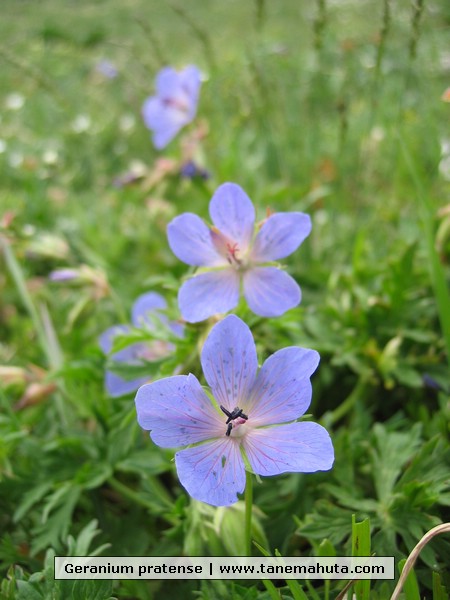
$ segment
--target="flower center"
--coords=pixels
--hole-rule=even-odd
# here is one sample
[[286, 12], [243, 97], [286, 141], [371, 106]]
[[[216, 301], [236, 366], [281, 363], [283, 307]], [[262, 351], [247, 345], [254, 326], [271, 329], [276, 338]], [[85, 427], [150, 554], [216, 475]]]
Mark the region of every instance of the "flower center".
[[162, 104], [166, 107], [168, 107], [176, 109], [184, 113], [188, 113], [189, 107], [186, 101], [183, 101], [183, 99], [174, 97], [165, 97], [167, 98], [162, 98]]
[[226, 423], [227, 429], [225, 435], [229, 437], [233, 432], [233, 437], [241, 437], [245, 434], [245, 430], [239, 426], [244, 424], [248, 421], [248, 416], [244, 413], [242, 408], [236, 407], [230, 412], [224, 406], [220, 405], [220, 408], [224, 413], [227, 417]]
[[241, 251], [238, 243], [230, 239], [217, 228], [214, 226], [210, 228], [211, 239], [218, 253], [225, 258], [231, 266], [241, 270], [245, 265], [243, 259], [240, 255]]
[[244, 426], [247, 422], [247, 420], [240, 418], [239, 418], [234, 421], [228, 425], [229, 428], [232, 424], [232, 428], [230, 432], [230, 437], [235, 438], [242, 438], [249, 431], [249, 427], [244, 427]]

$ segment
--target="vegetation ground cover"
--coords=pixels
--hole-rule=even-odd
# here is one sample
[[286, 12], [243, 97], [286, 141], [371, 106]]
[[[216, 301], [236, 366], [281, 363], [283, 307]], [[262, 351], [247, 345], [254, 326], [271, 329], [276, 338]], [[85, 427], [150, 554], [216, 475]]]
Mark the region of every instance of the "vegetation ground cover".
[[[176, 477], [172, 451], [157, 448], [137, 425], [133, 394], [112, 399], [103, 388], [108, 364], [97, 339], [111, 325], [130, 322], [130, 310], [138, 295], [152, 290], [166, 297], [168, 319], [178, 321], [177, 290], [190, 271], [169, 249], [165, 227], [177, 215], [189, 210], [208, 220], [208, 203], [217, 186], [227, 181], [238, 183], [250, 196], [261, 220], [267, 211], [302, 211], [312, 216], [312, 233], [299, 250], [282, 262], [303, 289], [301, 306], [273, 319], [258, 318], [242, 301], [235, 312], [252, 328], [260, 363], [282, 347], [297, 345], [318, 350], [322, 363], [313, 378], [313, 402], [309, 411], [331, 434], [337, 459], [331, 472], [263, 478], [254, 488], [253, 536], [265, 551], [290, 556], [352, 553], [352, 523], [370, 519], [371, 552], [403, 560], [427, 530], [449, 520], [450, 320], [448, 287], [450, 248], [448, 103], [442, 99], [449, 82], [450, 56], [444, 45], [450, 20], [449, 7], [443, 0], [405, 0], [244, 2], [209, 0], [187, 3], [142, 1], [42, 2], [3, 0], [0, 27], [0, 172], [0, 335], [0, 522], [1, 526], [0, 561], [5, 577], [0, 591], [4, 598], [151, 598], [175, 589], [181, 597], [234, 598], [301, 597], [301, 589], [275, 581], [278, 591], [257, 582], [187, 582], [54, 583], [50, 565], [53, 554], [164, 555], [233, 555], [243, 553], [243, 503], [220, 509], [190, 499]], [[182, 66], [197, 64], [203, 75], [197, 118], [163, 151], [155, 151], [141, 117], [141, 105], [154, 91], [154, 78], [163, 65]], [[213, 321], [188, 325], [169, 358], [146, 365], [148, 376], [156, 380], [177, 370], [202, 378], [199, 353]], [[450, 549], [448, 537], [440, 536], [425, 548], [415, 569], [421, 597], [447, 598]], [[345, 584], [302, 583], [308, 598], [328, 598]], [[51, 281], [49, 274], [62, 267], [79, 270], [75, 282]], [[180, 168], [193, 146], [200, 176], [192, 177]], [[389, 598], [393, 582], [373, 583], [370, 598]], [[136, 331], [121, 342], [136, 341]], [[358, 587], [358, 599], [370, 593]], [[141, 334], [147, 340], [163, 333]]]

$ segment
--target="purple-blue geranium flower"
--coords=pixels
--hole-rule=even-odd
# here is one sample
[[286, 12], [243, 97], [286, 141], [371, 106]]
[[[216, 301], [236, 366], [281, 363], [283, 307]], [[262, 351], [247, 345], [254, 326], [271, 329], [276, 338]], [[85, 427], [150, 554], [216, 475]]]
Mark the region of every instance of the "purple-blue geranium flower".
[[107, 59], [102, 59], [96, 64], [95, 69], [100, 74], [109, 79], [113, 79], [118, 76], [118, 71], [116, 67], [113, 62]]
[[[158, 293], [150, 292], [139, 296], [132, 308], [132, 325], [115, 325], [106, 330], [99, 338], [99, 344], [105, 355], [110, 354], [114, 344], [115, 336], [125, 335], [131, 332], [132, 328], [146, 328], [150, 330], [154, 329], [153, 319], [157, 318], [162, 324], [169, 327], [175, 335], [180, 337], [184, 334], [182, 326], [176, 323], [168, 323], [167, 318], [161, 311], [167, 308], [166, 300]], [[132, 366], [139, 366], [144, 365], [146, 361], [153, 361], [166, 355], [170, 352], [171, 346], [168, 342], [155, 340], [151, 342], [141, 342], [133, 343], [121, 350], [111, 355], [110, 359], [114, 362]], [[105, 372], [105, 386], [109, 396], [118, 397], [135, 391], [142, 385], [148, 382], [149, 377], [141, 377], [133, 379], [125, 379], [110, 370]]]
[[180, 71], [176, 71], [173, 67], [165, 67], [158, 74], [156, 78], [156, 95], [148, 98], [144, 103], [142, 113], [146, 126], [153, 131], [153, 143], [157, 149], [162, 149], [176, 136], [180, 129], [192, 121], [196, 115], [201, 78], [200, 70], [195, 66], [191, 65]]
[[236, 316], [230, 315], [213, 327], [203, 347], [201, 361], [205, 378], [210, 387], [214, 400], [208, 396], [194, 375], [180, 375], [159, 380], [140, 388], [136, 396], [137, 419], [142, 428], [149, 430], [152, 441], [164, 448], [189, 446], [175, 454], [175, 462], [180, 482], [193, 498], [217, 506], [227, 506], [237, 501], [237, 495], [245, 490], [245, 464], [242, 454], [245, 454], [252, 471], [260, 476], [271, 476], [286, 472], [301, 472], [306, 473], [329, 470], [334, 462], [334, 452], [331, 440], [326, 430], [316, 423], [295, 421], [309, 408], [312, 393], [310, 377], [317, 367], [319, 360], [318, 352], [300, 347], [290, 347], [280, 350], [268, 358], [259, 370], [255, 345], [249, 327]]
[[238, 184], [226, 183], [218, 188], [210, 201], [209, 212], [214, 226], [209, 227], [195, 214], [185, 213], [172, 220], [168, 226], [168, 239], [171, 249], [178, 258], [189, 265], [212, 269], [195, 276], [184, 283], [179, 291], [178, 300], [182, 317], [189, 322], [198, 322], [218, 313], [224, 313], [235, 308], [238, 303], [242, 281], [244, 295], [251, 310], [256, 314], [267, 317], [275, 317], [298, 305], [301, 299], [301, 291], [294, 279], [278, 268], [266, 264], [286, 257], [295, 251], [311, 231], [311, 221], [309, 215], [299, 212], [274, 213], [267, 218], [255, 235], [255, 208], [247, 195]]

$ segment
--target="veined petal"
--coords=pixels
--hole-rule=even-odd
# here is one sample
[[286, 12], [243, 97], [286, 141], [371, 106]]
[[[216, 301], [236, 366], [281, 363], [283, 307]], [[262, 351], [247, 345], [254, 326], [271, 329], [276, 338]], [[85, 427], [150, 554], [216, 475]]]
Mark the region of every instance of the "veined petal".
[[293, 278], [283, 271], [275, 267], [255, 267], [244, 273], [244, 294], [251, 310], [258, 315], [266, 317], [274, 317], [282, 315], [283, 313], [299, 304], [301, 299], [301, 293], [300, 288]]
[[135, 400], [139, 426], [146, 430], [150, 430], [150, 436], [157, 445], [168, 448], [177, 447], [224, 436], [224, 424], [220, 416], [194, 375], [182, 375], [165, 378], [143, 386], [138, 390]]
[[271, 476], [286, 472], [296, 472], [309, 473], [317, 471], [326, 471], [332, 468], [334, 460], [334, 449], [328, 432], [321, 426], [312, 422], [300, 422], [264, 429], [254, 429], [246, 435], [243, 442], [244, 449], [254, 472], [263, 476]]
[[151, 324], [152, 320], [147, 318], [147, 314], [160, 310], [164, 310], [167, 306], [165, 299], [160, 294], [153, 292], [149, 292], [138, 297], [134, 303], [132, 309], [132, 322], [135, 327], [140, 327], [145, 324]]
[[310, 405], [312, 392], [310, 377], [317, 367], [320, 359], [319, 354], [313, 350], [297, 347], [289, 347], [277, 351], [266, 360], [258, 374], [254, 385], [250, 392], [247, 406], [249, 421], [252, 427], [282, 423], [294, 420], [304, 414]]
[[185, 213], [174, 218], [168, 225], [167, 230], [169, 245], [174, 254], [182, 261], [190, 265], [197, 266], [216, 266], [227, 265], [227, 261], [217, 252], [212, 241], [209, 229], [200, 217], [192, 213]]
[[216, 401], [230, 411], [238, 406], [246, 412], [248, 401], [249, 393], [254, 383], [258, 365], [255, 344], [249, 327], [240, 319], [234, 315], [230, 315], [213, 327], [204, 344], [201, 356], [201, 362], [205, 378], [212, 391]]
[[183, 318], [187, 321], [193, 323], [204, 320], [217, 313], [224, 313], [232, 309], [238, 304], [239, 296], [239, 275], [233, 268], [227, 268], [219, 271], [214, 271], [197, 275], [185, 282], [179, 290], [178, 299], [179, 307]]
[[243, 460], [240, 453], [239, 444], [229, 438], [222, 438], [202, 445], [182, 450], [175, 455], [175, 461], [178, 474], [181, 484], [194, 499], [216, 506], [228, 506], [238, 501], [237, 494], [243, 492], [245, 487], [245, 472]]
[[238, 244], [240, 253], [245, 253], [251, 241], [254, 229], [255, 213], [254, 207], [250, 199], [244, 191], [239, 185], [232, 183], [225, 183], [218, 188], [210, 201], [209, 210], [211, 218], [215, 226], [226, 236]]
[[129, 380], [124, 379], [118, 375], [110, 371], [106, 371], [105, 376], [105, 387], [108, 394], [112, 397], [119, 397], [136, 391], [141, 386], [148, 382], [149, 377], [142, 377], [137, 379]]
[[118, 335], [124, 335], [130, 331], [130, 327], [126, 325], [116, 325], [109, 328], [104, 332], [100, 335], [98, 339], [100, 347], [104, 354], [109, 354], [113, 346], [113, 342], [114, 338]]
[[309, 234], [311, 231], [311, 220], [308, 214], [298, 212], [289, 212], [285, 213], [276, 213], [270, 216], [265, 222], [256, 236], [251, 255], [252, 260], [259, 262], [278, 260], [287, 256], [294, 252]]

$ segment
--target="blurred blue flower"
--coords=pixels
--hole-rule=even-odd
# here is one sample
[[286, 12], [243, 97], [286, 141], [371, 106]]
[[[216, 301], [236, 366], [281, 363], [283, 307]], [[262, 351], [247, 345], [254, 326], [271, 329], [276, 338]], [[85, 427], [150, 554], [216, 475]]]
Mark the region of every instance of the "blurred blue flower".
[[[169, 327], [176, 336], [183, 337], [183, 328], [180, 324], [168, 322], [167, 318], [161, 311], [167, 308], [167, 303], [161, 295], [153, 292], [149, 292], [140, 296], [135, 302], [132, 309], [132, 326], [126, 325], [115, 325], [106, 330], [99, 338], [100, 347], [105, 355], [109, 355], [113, 347], [115, 336], [125, 335], [131, 332], [133, 328], [146, 328], [151, 331], [155, 328], [153, 319], [157, 318], [163, 325]], [[109, 358], [114, 362], [132, 366], [139, 366], [144, 365], [146, 361], [153, 361], [170, 353], [172, 346], [169, 342], [156, 340], [152, 342], [143, 342], [133, 343], [121, 350], [112, 354]], [[110, 370], [105, 372], [105, 387], [109, 395], [113, 397], [121, 396], [132, 392], [148, 381], [148, 377], [141, 377], [133, 379], [125, 379]]]
[[95, 69], [100, 74], [109, 79], [113, 79], [118, 76], [118, 71], [116, 67], [110, 60], [106, 59], [102, 59], [96, 64]]
[[189, 179], [200, 178], [205, 180], [209, 179], [210, 175], [209, 171], [202, 167], [198, 165], [192, 160], [188, 160], [188, 161], [184, 163], [181, 167], [180, 172], [181, 177]]
[[172, 220], [168, 226], [168, 239], [171, 249], [178, 258], [189, 265], [210, 268], [209, 272], [203, 272], [186, 281], [179, 290], [178, 300], [182, 317], [189, 322], [198, 322], [218, 313], [223, 313], [233, 309], [238, 303], [242, 280], [244, 295], [251, 310], [256, 314], [267, 317], [275, 317], [298, 305], [301, 299], [301, 291], [295, 280], [279, 268], [266, 264], [288, 256], [294, 252], [311, 231], [311, 221], [309, 215], [299, 212], [276, 213], [268, 216], [254, 237], [255, 221], [255, 212], [253, 204], [242, 188], [232, 183], [225, 183], [218, 188], [211, 199], [209, 210], [214, 226], [209, 227], [195, 214], [185, 213]]
[[331, 470], [334, 459], [334, 451], [330, 436], [324, 428], [316, 423], [295, 421], [309, 408], [312, 393], [310, 377], [319, 364], [319, 355], [316, 351], [298, 347], [290, 347], [280, 350], [268, 358], [258, 372], [257, 353], [250, 329], [243, 321], [232, 314], [213, 327], [203, 347], [201, 361], [205, 378], [215, 400], [210, 399], [194, 375], [181, 375], [158, 380], [139, 389], [135, 399], [138, 422], [143, 429], [150, 430], [150, 435], [155, 444], [167, 448], [189, 446], [175, 454], [175, 462], [180, 482], [194, 499], [216, 506], [225, 506], [235, 503], [245, 487], [245, 472], [244, 453], [252, 472], [262, 476], [271, 476], [286, 472], [310, 472]]
[[62, 282], [73, 281], [79, 278], [80, 273], [78, 269], [62, 268], [63, 269], [58, 269], [51, 272], [49, 276], [50, 281], [57, 282]]
[[165, 67], [158, 74], [156, 78], [156, 95], [148, 98], [144, 103], [142, 113], [145, 124], [153, 133], [153, 143], [158, 150], [163, 148], [176, 136], [180, 129], [192, 121], [196, 115], [201, 78], [200, 70], [191, 64], [181, 71], [177, 71], [171, 67]]

